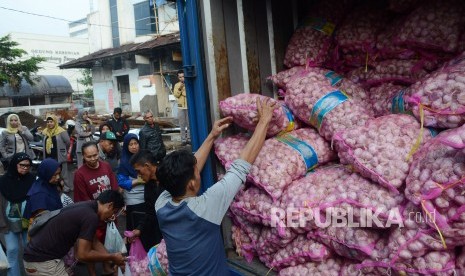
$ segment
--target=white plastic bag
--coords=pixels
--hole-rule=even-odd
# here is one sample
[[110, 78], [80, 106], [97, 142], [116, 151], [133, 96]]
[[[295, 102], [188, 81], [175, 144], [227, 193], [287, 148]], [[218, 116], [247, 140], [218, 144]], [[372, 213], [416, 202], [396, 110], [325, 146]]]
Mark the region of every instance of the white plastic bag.
[[104, 246], [108, 251], [110, 253], [116, 253], [120, 252], [124, 254], [125, 253], [127, 253], [123, 239], [116, 226], [114, 222], [112, 221], [107, 224], [107, 227]]
[[1, 245], [0, 247], [0, 271], [8, 270], [6, 269], [10, 268], [10, 266], [5, 253]]
[[128, 262], [126, 262], [125, 268], [125, 272], [123, 273], [121, 269], [122, 268], [118, 268], [118, 276], [132, 276], [130, 268]]

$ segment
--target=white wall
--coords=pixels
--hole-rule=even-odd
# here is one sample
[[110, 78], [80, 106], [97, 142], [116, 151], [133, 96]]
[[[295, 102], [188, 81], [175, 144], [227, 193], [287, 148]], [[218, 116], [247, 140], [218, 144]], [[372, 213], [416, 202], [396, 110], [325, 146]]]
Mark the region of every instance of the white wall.
[[159, 22], [159, 26], [160, 34], [163, 35], [179, 31], [179, 27], [176, 5], [167, 4], [162, 6], [158, 7]]
[[112, 101], [114, 105], [114, 96], [115, 92], [113, 88], [113, 83], [112, 72], [111, 68], [103, 68], [94, 68], [92, 71], [93, 84], [94, 104], [96, 112], [102, 114], [109, 113], [115, 107], [109, 107]]
[[122, 45], [134, 42], [135, 36], [135, 31], [134, 10], [132, 1], [122, 0], [117, 0], [118, 10], [118, 20], [120, 40], [120, 44]]
[[[131, 102], [131, 108], [132, 108], [131, 112], [139, 112], [140, 108], [138, 105], [139, 101], [138, 93], [138, 86], [137, 86], [139, 74], [138, 76], [138, 70], [136, 69], [122, 69], [120, 70], [113, 70], [113, 86], [114, 90], [116, 93], [114, 94], [115, 104], [120, 107], [121, 99], [121, 95], [118, 90], [117, 83], [117, 77], [119, 76], [123, 76], [128, 75], [129, 79], [129, 83]], [[137, 102], [137, 106], [133, 105]]]
[[97, 10], [95, 12], [88, 14], [89, 36], [89, 44], [90, 52], [92, 53], [102, 49], [112, 48], [111, 24], [110, 15], [109, 5], [109, 1], [98, 1], [98, 5], [96, 5]]
[[18, 48], [25, 50], [28, 54], [23, 57], [28, 58], [34, 56], [39, 56], [48, 59], [44, 62], [40, 63], [41, 68], [37, 74], [40, 75], [61, 75], [68, 79], [74, 91], [84, 90], [83, 86], [77, 83], [77, 79], [82, 78], [82, 75], [79, 69], [59, 69], [58, 66], [65, 63], [89, 54], [89, 49], [88, 40], [84, 38], [75, 38], [55, 36], [21, 33], [11, 33], [12, 40], [18, 42], [19, 44]]

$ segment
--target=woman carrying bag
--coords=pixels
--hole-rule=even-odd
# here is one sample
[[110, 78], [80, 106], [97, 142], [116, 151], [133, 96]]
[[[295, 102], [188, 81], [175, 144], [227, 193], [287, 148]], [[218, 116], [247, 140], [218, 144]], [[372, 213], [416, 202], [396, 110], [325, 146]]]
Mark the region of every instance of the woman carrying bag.
[[10, 265], [7, 275], [12, 276], [21, 275], [19, 260], [23, 260], [19, 257], [20, 246], [25, 247], [27, 238], [27, 229], [28, 225], [23, 217], [23, 213], [25, 208], [27, 194], [35, 179], [34, 175], [30, 174], [30, 169], [32, 162], [30, 157], [25, 153], [17, 153], [12, 156], [10, 165], [5, 175], [0, 178], [0, 233], [3, 233], [6, 241], [6, 252], [8, 261]]
[[118, 169], [117, 180], [120, 187], [124, 189], [124, 195], [126, 207], [126, 229], [131, 231], [139, 225], [139, 221], [133, 221], [137, 217], [137, 213], [139, 213], [139, 220], [142, 218], [145, 212], [144, 193], [144, 183], [142, 179], [138, 177], [137, 173], [131, 165], [130, 160], [133, 155], [139, 151], [139, 141], [137, 135], [129, 133], [125, 136], [123, 144], [122, 155]]
[[19, 118], [18, 114], [10, 114], [7, 118], [7, 128], [2, 133], [0, 143], [0, 152], [2, 156], [2, 162], [6, 171], [9, 162], [14, 154], [17, 153], [23, 152], [28, 154], [32, 161], [35, 157], [33, 150], [29, 146], [29, 142], [33, 140], [33, 136], [27, 127], [22, 125]]
[[42, 132], [44, 136], [43, 149], [43, 154], [44, 158], [52, 158], [56, 160], [61, 164], [62, 172], [61, 174], [64, 180], [64, 193], [69, 193], [73, 190], [73, 186], [71, 174], [68, 170], [67, 155], [67, 150], [70, 145], [70, 138], [68, 132], [64, 129], [58, 125], [58, 118], [54, 115], [47, 115], [46, 122], [46, 128]]

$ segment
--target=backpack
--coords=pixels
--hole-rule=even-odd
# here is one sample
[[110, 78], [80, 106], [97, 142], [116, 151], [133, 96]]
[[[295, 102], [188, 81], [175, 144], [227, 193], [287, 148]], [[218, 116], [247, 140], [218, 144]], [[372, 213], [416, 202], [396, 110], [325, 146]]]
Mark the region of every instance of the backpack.
[[37, 216], [36, 217], [30, 226], [28, 231], [28, 235], [31, 237], [37, 234], [38, 231], [50, 220], [55, 217], [60, 213], [62, 209], [58, 209], [53, 211], [49, 211], [47, 210], [42, 212]]

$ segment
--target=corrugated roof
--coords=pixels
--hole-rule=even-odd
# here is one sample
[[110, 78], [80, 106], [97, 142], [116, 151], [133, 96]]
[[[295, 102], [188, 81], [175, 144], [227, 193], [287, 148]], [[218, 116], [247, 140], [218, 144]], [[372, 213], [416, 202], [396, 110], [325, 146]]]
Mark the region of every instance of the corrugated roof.
[[122, 56], [127, 54], [143, 52], [149, 50], [178, 43], [180, 42], [180, 36], [179, 32], [171, 34], [160, 36], [151, 40], [141, 43], [133, 43], [120, 46], [120, 47], [104, 49], [98, 51], [74, 60], [63, 64], [58, 66], [60, 69], [81, 68], [90, 68], [94, 66], [94, 62], [99, 60]]
[[46, 94], [69, 94], [74, 93], [70, 83], [64, 76], [58, 75], [40, 75], [42, 76], [37, 76], [37, 80], [34, 80], [34, 85], [32, 86], [24, 80], [22, 81], [20, 91], [16, 92], [7, 84], [0, 88], [0, 92], [1, 92], [3, 96], [14, 97], [29, 97], [38, 96]]

